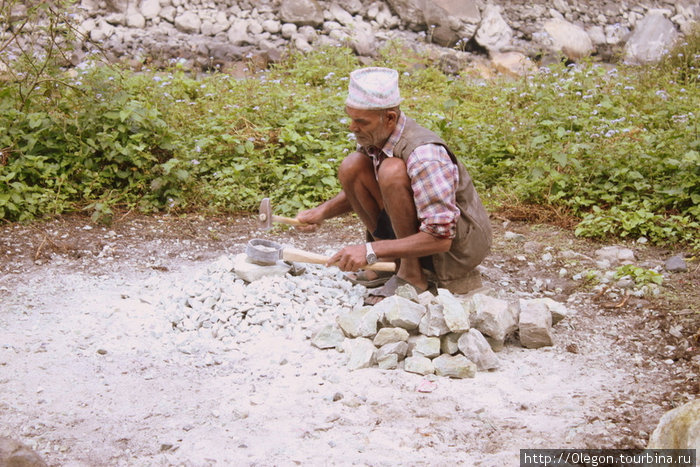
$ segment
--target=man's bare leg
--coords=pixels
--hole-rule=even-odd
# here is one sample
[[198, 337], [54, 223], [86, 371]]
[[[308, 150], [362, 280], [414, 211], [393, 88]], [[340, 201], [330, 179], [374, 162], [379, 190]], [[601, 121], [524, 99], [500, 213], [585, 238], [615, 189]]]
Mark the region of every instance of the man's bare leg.
[[339, 169], [338, 177], [348, 200], [353, 210], [359, 217], [368, 230], [372, 232], [376, 231], [379, 214], [384, 207], [378, 183], [375, 178], [372, 160], [367, 156], [358, 152], [354, 152], [346, 157], [342, 162]]
[[[378, 170], [379, 185], [383, 200], [384, 206], [391, 220], [393, 230], [398, 238], [408, 237], [418, 232], [419, 225], [413, 193], [406, 166], [402, 159], [394, 157], [385, 159]], [[426, 289], [428, 285], [426, 277], [422, 270], [419, 258], [402, 258], [396, 275], [420, 289]]]

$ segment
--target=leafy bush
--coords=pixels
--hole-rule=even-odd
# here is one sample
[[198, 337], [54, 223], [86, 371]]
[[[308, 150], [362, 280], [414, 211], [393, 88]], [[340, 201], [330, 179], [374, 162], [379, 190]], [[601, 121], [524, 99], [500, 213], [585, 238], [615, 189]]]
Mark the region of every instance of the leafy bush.
[[[11, 221], [85, 208], [97, 219], [108, 220], [114, 207], [146, 210], [202, 210], [212, 212], [253, 210], [264, 195], [272, 198], [279, 213], [291, 215], [338, 192], [337, 164], [354, 147], [343, 110], [349, 72], [360, 65], [348, 48], [332, 47], [307, 54], [295, 53], [287, 60], [244, 80], [219, 73], [193, 77], [177, 62], [168, 70], [143, 70], [138, 73], [92, 61], [71, 70], [60, 69], [60, 54], [42, 57], [47, 63], [40, 73], [6, 76], [0, 99], [0, 218]], [[540, 205], [579, 219], [576, 234], [593, 237], [646, 237], [654, 243], [684, 243], [700, 249], [700, 140], [696, 113], [700, 103], [697, 89], [699, 41], [694, 35], [658, 67], [633, 68], [584, 63], [575, 66], [553, 65], [528, 78], [483, 80], [443, 74], [431, 61], [390, 42], [375, 63], [399, 69], [405, 112], [440, 134], [466, 165], [483, 197], [494, 210], [505, 204]], [[22, 57], [15, 71], [32, 63], [32, 57]], [[0, 61], [9, 62], [8, 48], [0, 50]]]

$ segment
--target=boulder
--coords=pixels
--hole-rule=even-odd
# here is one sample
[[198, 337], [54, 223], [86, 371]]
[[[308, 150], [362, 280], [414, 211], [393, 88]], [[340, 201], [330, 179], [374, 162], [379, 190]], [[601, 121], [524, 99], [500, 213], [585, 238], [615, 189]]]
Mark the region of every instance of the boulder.
[[460, 41], [465, 44], [472, 38], [481, 20], [481, 16], [477, 2], [473, 0], [462, 1], [458, 0], [427, 0], [424, 12], [424, 18], [428, 28], [432, 30], [431, 37], [433, 42], [445, 47], [452, 47]]
[[176, 28], [180, 31], [184, 33], [191, 34], [199, 34], [202, 22], [198, 14], [191, 11], [187, 11], [182, 14], [175, 17], [174, 23]]
[[342, 345], [342, 350], [347, 356], [347, 361], [346, 365], [350, 370], [354, 370], [364, 368], [369, 368], [374, 362], [374, 355], [377, 349], [369, 339], [360, 337], [355, 339], [345, 339]]
[[510, 46], [513, 36], [513, 31], [501, 15], [501, 7], [490, 3], [484, 10], [481, 23], [474, 37], [477, 43], [488, 50], [491, 53], [501, 51]]
[[461, 337], [461, 333], [450, 333], [441, 337], [441, 352], [445, 354], [453, 355], [459, 351], [458, 342], [459, 338]]
[[437, 303], [432, 303], [427, 305], [427, 311], [423, 316], [419, 325], [419, 332], [423, 335], [428, 336], [439, 337], [450, 332], [450, 330], [446, 323], [443, 312], [443, 306]]
[[435, 369], [435, 375], [461, 379], [462, 378], [471, 378], [475, 377], [477, 370], [476, 364], [471, 361], [466, 357], [462, 355], [457, 355], [453, 356], [443, 354], [438, 357], [433, 359], [432, 362]]
[[633, 250], [617, 246], [606, 246], [595, 251], [596, 256], [599, 261], [605, 262], [611, 266], [616, 266], [620, 264], [633, 264], [635, 260], [635, 255]]
[[426, 308], [419, 304], [405, 298], [394, 295], [386, 298], [375, 305], [373, 307], [384, 321], [395, 327], [400, 327], [409, 330], [417, 329], [423, 316], [426, 312]]
[[150, 20], [154, 19], [154, 18], [158, 17], [161, 11], [161, 5], [159, 0], [143, 0], [141, 4], [140, 11], [144, 18]]
[[373, 338], [377, 333], [377, 326], [379, 315], [377, 311], [372, 307], [367, 306], [357, 309], [355, 309], [339, 314], [337, 318], [337, 323], [346, 335], [353, 338], [358, 337], [362, 337]]
[[336, 348], [340, 346], [345, 339], [345, 335], [340, 327], [336, 324], [327, 324], [317, 331], [311, 338], [311, 344], [320, 349]]
[[379, 369], [390, 370], [397, 369], [399, 360], [398, 355], [391, 353], [380, 358], [376, 358], [377, 360], [377, 365]]
[[437, 303], [443, 306], [442, 311], [446, 324], [450, 331], [455, 332], [463, 332], [471, 328], [470, 321], [470, 317], [472, 302], [468, 301], [464, 304], [457, 299], [453, 294], [446, 289], [438, 289], [438, 294], [436, 298]]
[[323, 9], [319, 3], [315, 0], [286, 0], [281, 3], [279, 14], [280, 20], [285, 23], [294, 23], [295, 25], [302, 26], [306, 25], [316, 27], [320, 26], [323, 22], [324, 17], [323, 13]]
[[593, 50], [593, 44], [589, 36], [584, 29], [565, 20], [561, 19], [554, 19], [544, 23], [544, 30], [550, 39], [549, 47], [552, 52], [561, 52], [568, 58], [575, 61], [590, 55]]
[[418, 355], [422, 355], [429, 358], [432, 358], [440, 355], [440, 339], [437, 337], [431, 337], [420, 335], [416, 336], [411, 336], [408, 340], [408, 354], [412, 356]]
[[700, 398], [669, 411], [663, 415], [650, 437], [647, 449], [689, 449], [700, 450]]
[[524, 300], [520, 302], [520, 308], [519, 329], [520, 341], [523, 347], [533, 349], [545, 346], [550, 346], [553, 344], [552, 335], [552, 319], [551, 314], [544, 303], [528, 301]]
[[540, 303], [544, 305], [551, 315], [553, 327], [555, 325], [564, 319], [569, 317], [574, 313], [566, 307], [563, 303], [555, 301], [554, 299], [547, 297], [531, 299], [520, 299], [520, 307], [524, 303], [528, 306], [528, 304], [535, 304]]
[[125, 17], [126, 26], [131, 28], [142, 29], [146, 26], [146, 19], [138, 10], [134, 9], [129, 9], [126, 14]]
[[409, 332], [402, 328], [382, 328], [377, 332], [373, 342], [376, 346], [380, 347], [386, 344], [398, 342], [403, 342], [407, 341], [409, 337]]
[[234, 46], [238, 46], [246, 44], [254, 44], [254, 39], [247, 33], [248, 25], [248, 21], [244, 19], [238, 19], [233, 21], [228, 31], [227, 37], [229, 42]]
[[524, 76], [534, 74], [537, 70], [537, 66], [525, 55], [519, 52], [500, 52], [492, 54], [492, 65], [501, 73], [515, 77]]
[[687, 265], [685, 261], [684, 257], [681, 253], [681, 255], [676, 255], [672, 257], [665, 261], [665, 269], [670, 272], [687, 272]]
[[382, 359], [388, 355], [393, 354], [397, 355], [399, 361], [404, 359], [408, 352], [408, 343], [403, 341], [399, 342], [388, 343], [383, 345], [377, 350], [375, 356], [376, 360], [378, 361]]
[[470, 361], [474, 362], [479, 370], [489, 370], [498, 368], [498, 360], [490, 345], [479, 331], [474, 328], [463, 334], [458, 341], [458, 348]]
[[414, 31], [418, 31], [425, 30], [424, 4], [424, 0], [387, 0], [387, 2], [394, 13], [406, 24], [408, 28]]
[[641, 21], [637, 23], [633, 33], [625, 45], [625, 62], [629, 64], [644, 64], [657, 62], [671, 50], [678, 38], [678, 33], [673, 23], [664, 16], [663, 10], [655, 9], [651, 9]]
[[421, 375], [434, 374], [435, 372], [435, 367], [430, 359], [421, 355], [417, 355], [415, 356], [407, 357], [404, 362], [404, 370], [408, 372], [416, 373]]
[[490, 342], [494, 350], [498, 351], [502, 349], [506, 338], [517, 330], [519, 309], [519, 304], [516, 302], [510, 303], [504, 300], [482, 294], [475, 294], [470, 298], [474, 305], [474, 312], [472, 320], [472, 326], [482, 333], [490, 338]]

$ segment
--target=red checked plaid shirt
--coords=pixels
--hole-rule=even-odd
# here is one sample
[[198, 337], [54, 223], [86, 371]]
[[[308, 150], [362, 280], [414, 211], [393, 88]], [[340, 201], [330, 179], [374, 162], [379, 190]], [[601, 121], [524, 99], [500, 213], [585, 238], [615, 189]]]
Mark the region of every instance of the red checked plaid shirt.
[[[438, 238], [454, 238], [456, 233], [456, 224], [459, 217], [460, 211], [456, 204], [456, 189], [459, 181], [458, 168], [452, 161], [446, 150], [442, 145], [434, 144], [427, 144], [418, 147], [409, 155], [407, 162], [407, 171], [410, 179], [417, 211], [417, 216], [420, 223], [420, 230]], [[386, 157], [393, 157], [393, 151], [402, 134], [406, 121], [406, 116], [402, 113], [399, 118], [395, 129], [381, 150], [373, 147], [369, 148], [357, 148], [372, 157], [376, 176], [379, 165]]]

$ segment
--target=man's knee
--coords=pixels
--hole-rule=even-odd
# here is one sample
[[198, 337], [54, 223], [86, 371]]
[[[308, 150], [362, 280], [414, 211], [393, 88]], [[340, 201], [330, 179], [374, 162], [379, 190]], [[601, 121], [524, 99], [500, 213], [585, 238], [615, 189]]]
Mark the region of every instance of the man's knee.
[[410, 180], [408, 176], [406, 165], [403, 160], [397, 157], [384, 159], [377, 173], [378, 182], [382, 190], [389, 189], [397, 189], [410, 187]]
[[363, 174], [372, 172], [372, 166], [371, 159], [362, 153], [354, 152], [344, 158], [339, 167], [338, 173], [338, 177], [342, 185], [345, 186], [351, 181], [355, 180]]

